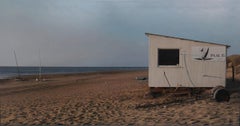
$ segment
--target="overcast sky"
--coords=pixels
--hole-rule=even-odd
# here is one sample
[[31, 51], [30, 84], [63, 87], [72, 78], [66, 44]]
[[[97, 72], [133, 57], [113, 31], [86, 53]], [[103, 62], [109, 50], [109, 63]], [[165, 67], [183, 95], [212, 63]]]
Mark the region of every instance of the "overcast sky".
[[0, 66], [15, 66], [15, 63], [13, 51], [16, 50], [19, 65], [24, 66], [38, 66], [39, 62], [39, 50], [43, 66], [147, 66], [148, 62], [148, 44], [145, 32], [185, 38], [204, 41], [215, 42], [223, 44], [227, 44], [231, 46], [228, 51], [228, 55], [240, 53], [240, 0], [0, 0]]

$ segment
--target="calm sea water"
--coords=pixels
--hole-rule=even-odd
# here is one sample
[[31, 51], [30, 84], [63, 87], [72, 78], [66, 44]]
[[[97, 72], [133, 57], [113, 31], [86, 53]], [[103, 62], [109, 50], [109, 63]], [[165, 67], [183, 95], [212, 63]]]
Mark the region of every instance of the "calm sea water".
[[[74, 73], [78, 73], [95, 72], [109, 71], [130, 70], [145, 70], [148, 68], [146, 67], [41, 67], [42, 74], [57, 74]], [[18, 71], [17, 67], [0, 67], [0, 79], [2, 79], [16, 76], [18, 75]], [[23, 75], [35, 75], [39, 74], [39, 67], [19, 67], [20, 74]]]

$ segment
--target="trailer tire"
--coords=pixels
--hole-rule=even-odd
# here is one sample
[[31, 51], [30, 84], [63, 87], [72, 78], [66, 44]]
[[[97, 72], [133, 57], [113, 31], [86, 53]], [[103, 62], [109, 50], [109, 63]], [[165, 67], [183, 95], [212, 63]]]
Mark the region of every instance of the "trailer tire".
[[222, 86], [217, 86], [213, 88], [212, 87], [211, 92], [213, 98], [215, 91], [216, 93], [216, 90], [220, 89], [224, 89], [224, 87]]
[[213, 98], [218, 102], [228, 101], [227, 102], [230, 100], [230, 95], [228, 91], [224, 88], [220, 88], [216, 89], [213, 93]]

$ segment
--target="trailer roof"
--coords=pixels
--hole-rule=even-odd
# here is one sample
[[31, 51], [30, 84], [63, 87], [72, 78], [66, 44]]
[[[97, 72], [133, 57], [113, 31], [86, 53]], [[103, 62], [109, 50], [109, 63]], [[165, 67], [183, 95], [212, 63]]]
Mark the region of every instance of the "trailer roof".
[[231, 46], [229, 45], [222, 44], [211, 42], [202, 41], [189, 39], [178, 37], [169, 36], [157, 34], [149, 33], [145, 33], [146, 36], [152, 35], [157, 36], [166, 37], [167, 38], [171, 38], [183, 40], [193, 41], [196, 42], [205, 43], [218, 45], [225, 46], [228, 48]]

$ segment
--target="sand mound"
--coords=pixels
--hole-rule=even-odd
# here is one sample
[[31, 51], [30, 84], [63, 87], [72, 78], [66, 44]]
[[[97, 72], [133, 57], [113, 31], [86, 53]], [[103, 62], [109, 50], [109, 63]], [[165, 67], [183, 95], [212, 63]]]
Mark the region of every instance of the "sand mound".
[[[240, 55], [239, 54], [235, 54], [235, 55], [228, 56], [227, 59], [227, 64], [233, 63], [232, 64], [233, 66], [237, 66], [240, 65]], [[229, 64], [228, 66], [230, 67]]]

